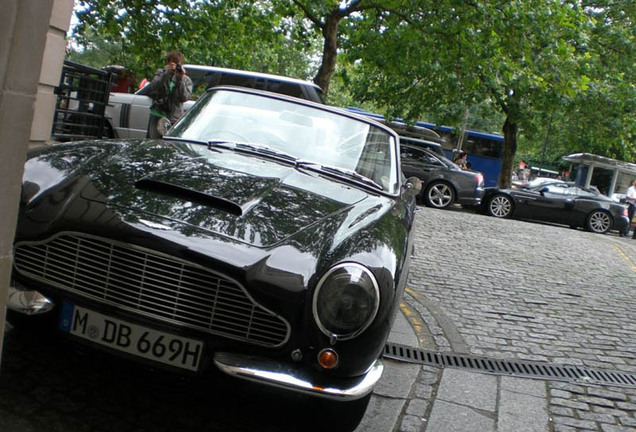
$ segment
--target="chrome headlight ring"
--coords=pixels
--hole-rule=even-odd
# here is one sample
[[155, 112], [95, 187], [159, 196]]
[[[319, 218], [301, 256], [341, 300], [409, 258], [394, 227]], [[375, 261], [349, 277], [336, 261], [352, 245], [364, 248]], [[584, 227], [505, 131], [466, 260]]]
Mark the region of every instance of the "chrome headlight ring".
[[376, 316], [379, 308], [380, 296], [379, 286], [375, 277], [369, 269], [357, 263], [348, 262], [336, 265], [324, 274], [318, 283], [313, 299], [312, 308], [314, 318], [319, 328], [331, 341], [351, 339], [359, 335], [367, 329]]

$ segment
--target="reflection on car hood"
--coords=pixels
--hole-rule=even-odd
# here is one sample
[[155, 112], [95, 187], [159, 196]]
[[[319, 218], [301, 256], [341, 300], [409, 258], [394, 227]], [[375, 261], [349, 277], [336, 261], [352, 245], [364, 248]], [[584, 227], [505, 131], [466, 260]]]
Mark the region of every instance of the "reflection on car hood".
[[[31, 159], [27, 164], [25, 177], [32, 167], [45, 174], [37, 187], [31, 186], [41, 194], [46, 189], [54, 189], [70, 182], [82, 184], [78, 199], [106, 204], [126, 221], [145, 220], [167, 228], [175, 224], [215, 235], [265, 247], [281, 241], [303, 229], [342, 211], [367, 197], [364, 191], [279, 162], [226, 150], [208, 150], [205, 146], [157, 141], [140, 141], [115, 145], [104, 143], [100, 149], [97, 143], [87, 146], [69, 146]], [[55, 184], [46, 184], [47, 178]]]

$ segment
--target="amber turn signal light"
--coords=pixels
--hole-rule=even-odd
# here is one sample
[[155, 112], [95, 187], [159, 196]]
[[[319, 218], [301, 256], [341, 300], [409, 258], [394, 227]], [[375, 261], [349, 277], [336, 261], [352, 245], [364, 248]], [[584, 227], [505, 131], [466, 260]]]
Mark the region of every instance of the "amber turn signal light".
[[323, 349], [318, 356], [318, 361], [321, 367], [325, 369], [333, 369], [338, 365], [339, 359], [337, 354], [334, 350], [330, 349]]

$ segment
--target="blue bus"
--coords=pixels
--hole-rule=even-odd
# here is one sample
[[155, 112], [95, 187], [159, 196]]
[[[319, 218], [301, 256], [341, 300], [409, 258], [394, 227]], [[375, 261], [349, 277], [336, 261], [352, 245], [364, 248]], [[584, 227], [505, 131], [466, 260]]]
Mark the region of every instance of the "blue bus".
[[[480, 171], [484, 176], [484, 185], [487, 187], [496, 187], [502, 164], [504, 139], [503, 135], [482, 132], [465, 129], [460, 149], [468, 154], [468, 162], [471, 162], [471, 170]], [[455, 154], [458, 150], [458, 136], [451, 127], [443, 126], [437, 126], [433, 124], [422, 122], [417, 122], [417, 126], [430, 128], [438, 133], [442, 140], [442, 144], [445, 154], [449, 159], [453, 160]]]
[[[502, 135], [469, 130], [465, 130], [462, 141], [461, 146], [458, 146], [458, 136], [450, 126], [437, 126], [433, 124], [424, 122], [416, 122], [415, 126], [435, 131], [440, 136], [436, 141], [441, 143], [445, 154], [448, 159], [453, 160], [456, 152], [461, 150], [467, 153], [470, 164], [472, 170], [481, 172], [484, 177], [484, 187], [496, 187], [501, 169], [503, 154], [504, 137]], [[371, 113], [355, 108], [347, 108], [351, 111], [371, 117], [383, 122], [391, 127], [392, 122], [386, 122], [383, 116]], [[406, 127], [400, 120], [392, 124]], [[430, 136], [420, 136], [421, 139], [432, 140]], [[396, 128], [397, 133], [401, 131]]]

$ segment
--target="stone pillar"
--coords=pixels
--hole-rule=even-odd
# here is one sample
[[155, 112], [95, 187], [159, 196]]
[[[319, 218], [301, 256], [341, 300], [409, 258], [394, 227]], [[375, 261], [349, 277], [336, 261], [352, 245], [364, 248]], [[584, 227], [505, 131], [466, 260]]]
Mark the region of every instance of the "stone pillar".
[[49, 140], [55, 102], [53, 89], [59, 81], [65, 50], [65, 33], [68, 29], [73, 7], [73, 0], [1, 0], [0, 5], [0, 14], [3, 18], [3, 24], [0, 28], [0, 171], [2, 178], [0, 185], [0, 356], [2, 351], [2, 340], [4, 333], [5, 312], [12, 259], [12, 246], [16, 223], [22, 173], [27, 150], [30, 145], [41, 144]]

